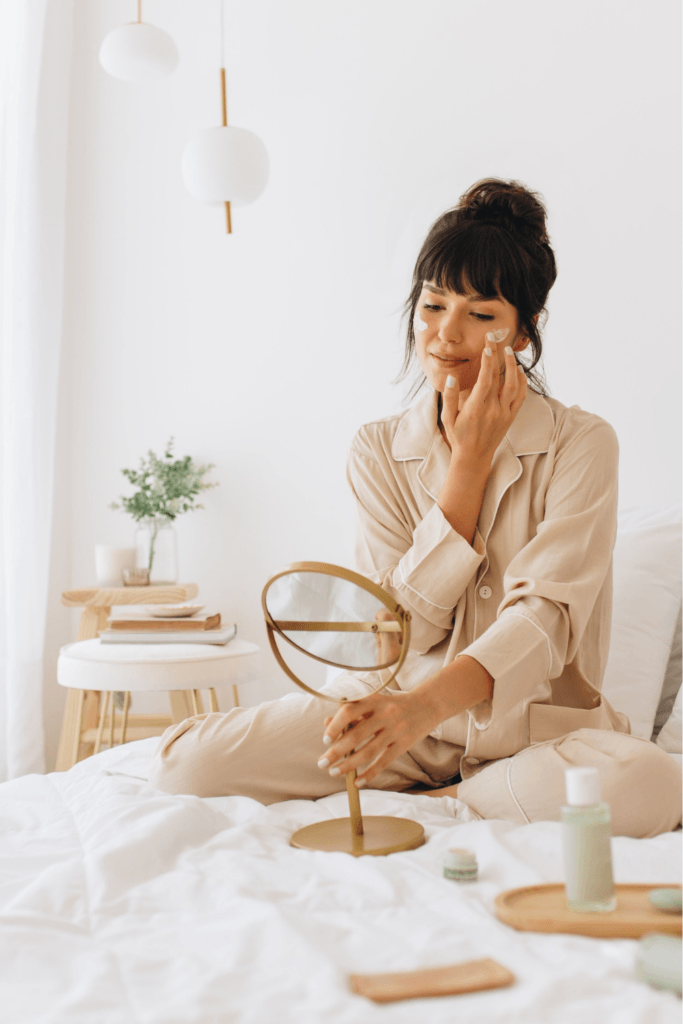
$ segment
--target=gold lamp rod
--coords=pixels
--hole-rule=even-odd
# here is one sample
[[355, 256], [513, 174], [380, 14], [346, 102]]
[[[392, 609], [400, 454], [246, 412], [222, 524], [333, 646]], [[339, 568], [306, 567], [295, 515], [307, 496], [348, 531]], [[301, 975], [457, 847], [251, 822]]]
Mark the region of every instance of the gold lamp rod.
[[142, 0], [137, 0], [137, 23], [141, 23], [141, 8]]
[[[220, 71], [221, 85], [222, 115], [222, 123], [223, 127], [227, 127], [227, 106], [226, 83], [226, 75], [225, 68], [221, 67]], [[226, 217], [226, 233], [232, 233], [231, 218], [231, 212], [230, 201], [225, 201]]]
[[[224, 0], [220, 0], [220, 46], [221, 66], [220, 70], [221, 88], [222, 116], [222, 123], [223, 127], [228, 127], [227, 113], [226, 77], [225, 66], [225, 5]], [[232, 233], [231, 214], [231, 210], [230, 201], [225, 201], [226, 219], [226, 233]]]

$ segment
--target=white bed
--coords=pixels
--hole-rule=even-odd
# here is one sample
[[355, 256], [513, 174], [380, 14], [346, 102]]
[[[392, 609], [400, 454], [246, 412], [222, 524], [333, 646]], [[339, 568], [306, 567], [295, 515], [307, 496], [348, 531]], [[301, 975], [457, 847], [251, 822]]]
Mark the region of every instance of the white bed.
[[[505, 888], [562, 880], [560, 825], [554, 821], [518, 827], [502, 821], [477, 821], [458, 800], [366, 791], [362, 795], [364, 813], [408, 816], [423, 823], [429, 841], [418, 850], [376, 858], [305, 852], [289, 847], [290, 834], [305, 823], [347, 814], [345, 793], [314, 802], [291, 801], [266, 807], [242, 797], [204, 799], [160, 793], [144, 781], [156, 741], [152, 738], [101, 753], [65, 773], [21, 778], [0, 786], [0, 1017], [9, 1024], [211, 1024], [218, 1022], [325, 1024], [481, 1022], [659, 1024], [680, 1022], [681, 1000], [635, 979], [636, 942], [517, 932], [499, 922], [492, 912], [494, 897]], [[376, 1005], [349, 991], [347, 974], [416, 969], [480, 958], [491, 957], [510, 969], [518, 980], [510, 988], [459, 996]], [[645, 840], [613, 838], [615, 881], [659, 884], [681, 881], [681, 830]], [[680, 544], [680, 523], [670, 536], [666, 572], [645, 558], [655, 580], [678, 601], [662, 627], [663, 604], [657, 608], [657, 624], [670, 636], [660, 662], [650, 650], [651, 688], [659, 686], [646, 714], [641, 687], [634, 713], [642, 729], [653, 728], [663, 695], [680, 597], [671, 566], [671, 543]], [[479, 881], [465, 885], [443, 879], [443, 853], [453, 845], [475, 849], [480, 867]], [[628, 517], [620, 522], [623, 567], [629, 542]], [[661, 547], [662, 522], [654, 521], [650, 531]], [[612, 663], [610, 686], [625, 684]]]

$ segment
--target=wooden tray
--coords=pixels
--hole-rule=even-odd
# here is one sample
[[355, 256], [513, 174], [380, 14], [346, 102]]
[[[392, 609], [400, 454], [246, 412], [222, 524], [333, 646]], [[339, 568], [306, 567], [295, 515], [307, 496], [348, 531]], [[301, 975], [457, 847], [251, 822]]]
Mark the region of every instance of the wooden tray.
[[495, 899], [495, 912], [500, 920], [518, 930], [558, 933], [571, 933], [597, 937], [638, 938], [647, 933], [656, 932], [680, 936], [682, 931], [682, 915], [658, 910], [649, 902], [649, 893], [656, 888], [681, 888], [678, 884], [659, 883], [655, 884], [615, 884], [617, 903], [615, 911], [603, 913], [583, 913], [571, 911], [566, 904], [564, 884], [541, 885], [508, 890]]

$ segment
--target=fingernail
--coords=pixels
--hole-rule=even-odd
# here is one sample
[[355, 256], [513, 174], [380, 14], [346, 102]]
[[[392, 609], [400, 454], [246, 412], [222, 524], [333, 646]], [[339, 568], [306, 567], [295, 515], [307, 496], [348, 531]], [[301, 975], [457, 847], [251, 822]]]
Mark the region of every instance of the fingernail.
[[518, 364], [518, 372], [523, 375], [524, 375], [524, 370], [521, 364]]
[[332, 742], [332, 740], [330, 736], [326, 734], [324, 734], [323, 739], [323, 744], [327, 746], [329, 746]]
[[484, 350], [485, 354], [490, 357], [492, 355], [492, 351], [487, 345]]
[[334, 767], [329, 769], [329, 775], [335, 777], [341, 774], [341, 770], [338, 768]]
[[446, 380], [446, 387], [450, 388], [454, 388], [456, 383], [456, 381], [454, 377], [449, 375]]
[[327, 758], [322, 758], [317, 762], [319, 768], [323, 769], [328, 767], [330, 762]]
[[506, 346], [505, 349], [505, 353], [509, 355], [512, 355], [513, 353], [511, 346]]
[[365, 786], [366, 784], [366, 779], [361, 777], [360, 777], [355, 780], [355, 784], [357, 788], [361, 788]]

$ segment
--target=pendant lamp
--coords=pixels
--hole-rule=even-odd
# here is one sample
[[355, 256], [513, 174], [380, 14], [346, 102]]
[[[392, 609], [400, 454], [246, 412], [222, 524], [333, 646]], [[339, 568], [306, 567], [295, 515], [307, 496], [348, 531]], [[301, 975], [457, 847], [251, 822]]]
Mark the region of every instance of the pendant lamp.
[[144, 82], [162, 78], [170, 74], [178, 64], [179, 58], [178, 51], [171, 37], [161, 29], [150, 24], [142, 22], [141, 11], [141, 0], [137, 0], [137, 21], [120, 26], [109, 33], [102, 42], [99, 53], [99, 59], [104, 70], [114, 77], [129, 82]]
[[224, 203], [226, 212], [226, 233], [232, 233], [231, 206], [247, 205], [260, 197], [267, 184], [269, 172], [269, 160], [266, 148], [259, 137], [247, 129], [228, 126], [224, 42], [224, 6], [221, 0], [221, 56], [220, 83], [222, 110], [222, 125], [199, 132], [185, 146], [182, 159], [182, 172], [187, 189], [197, 201], [212, 205]]

